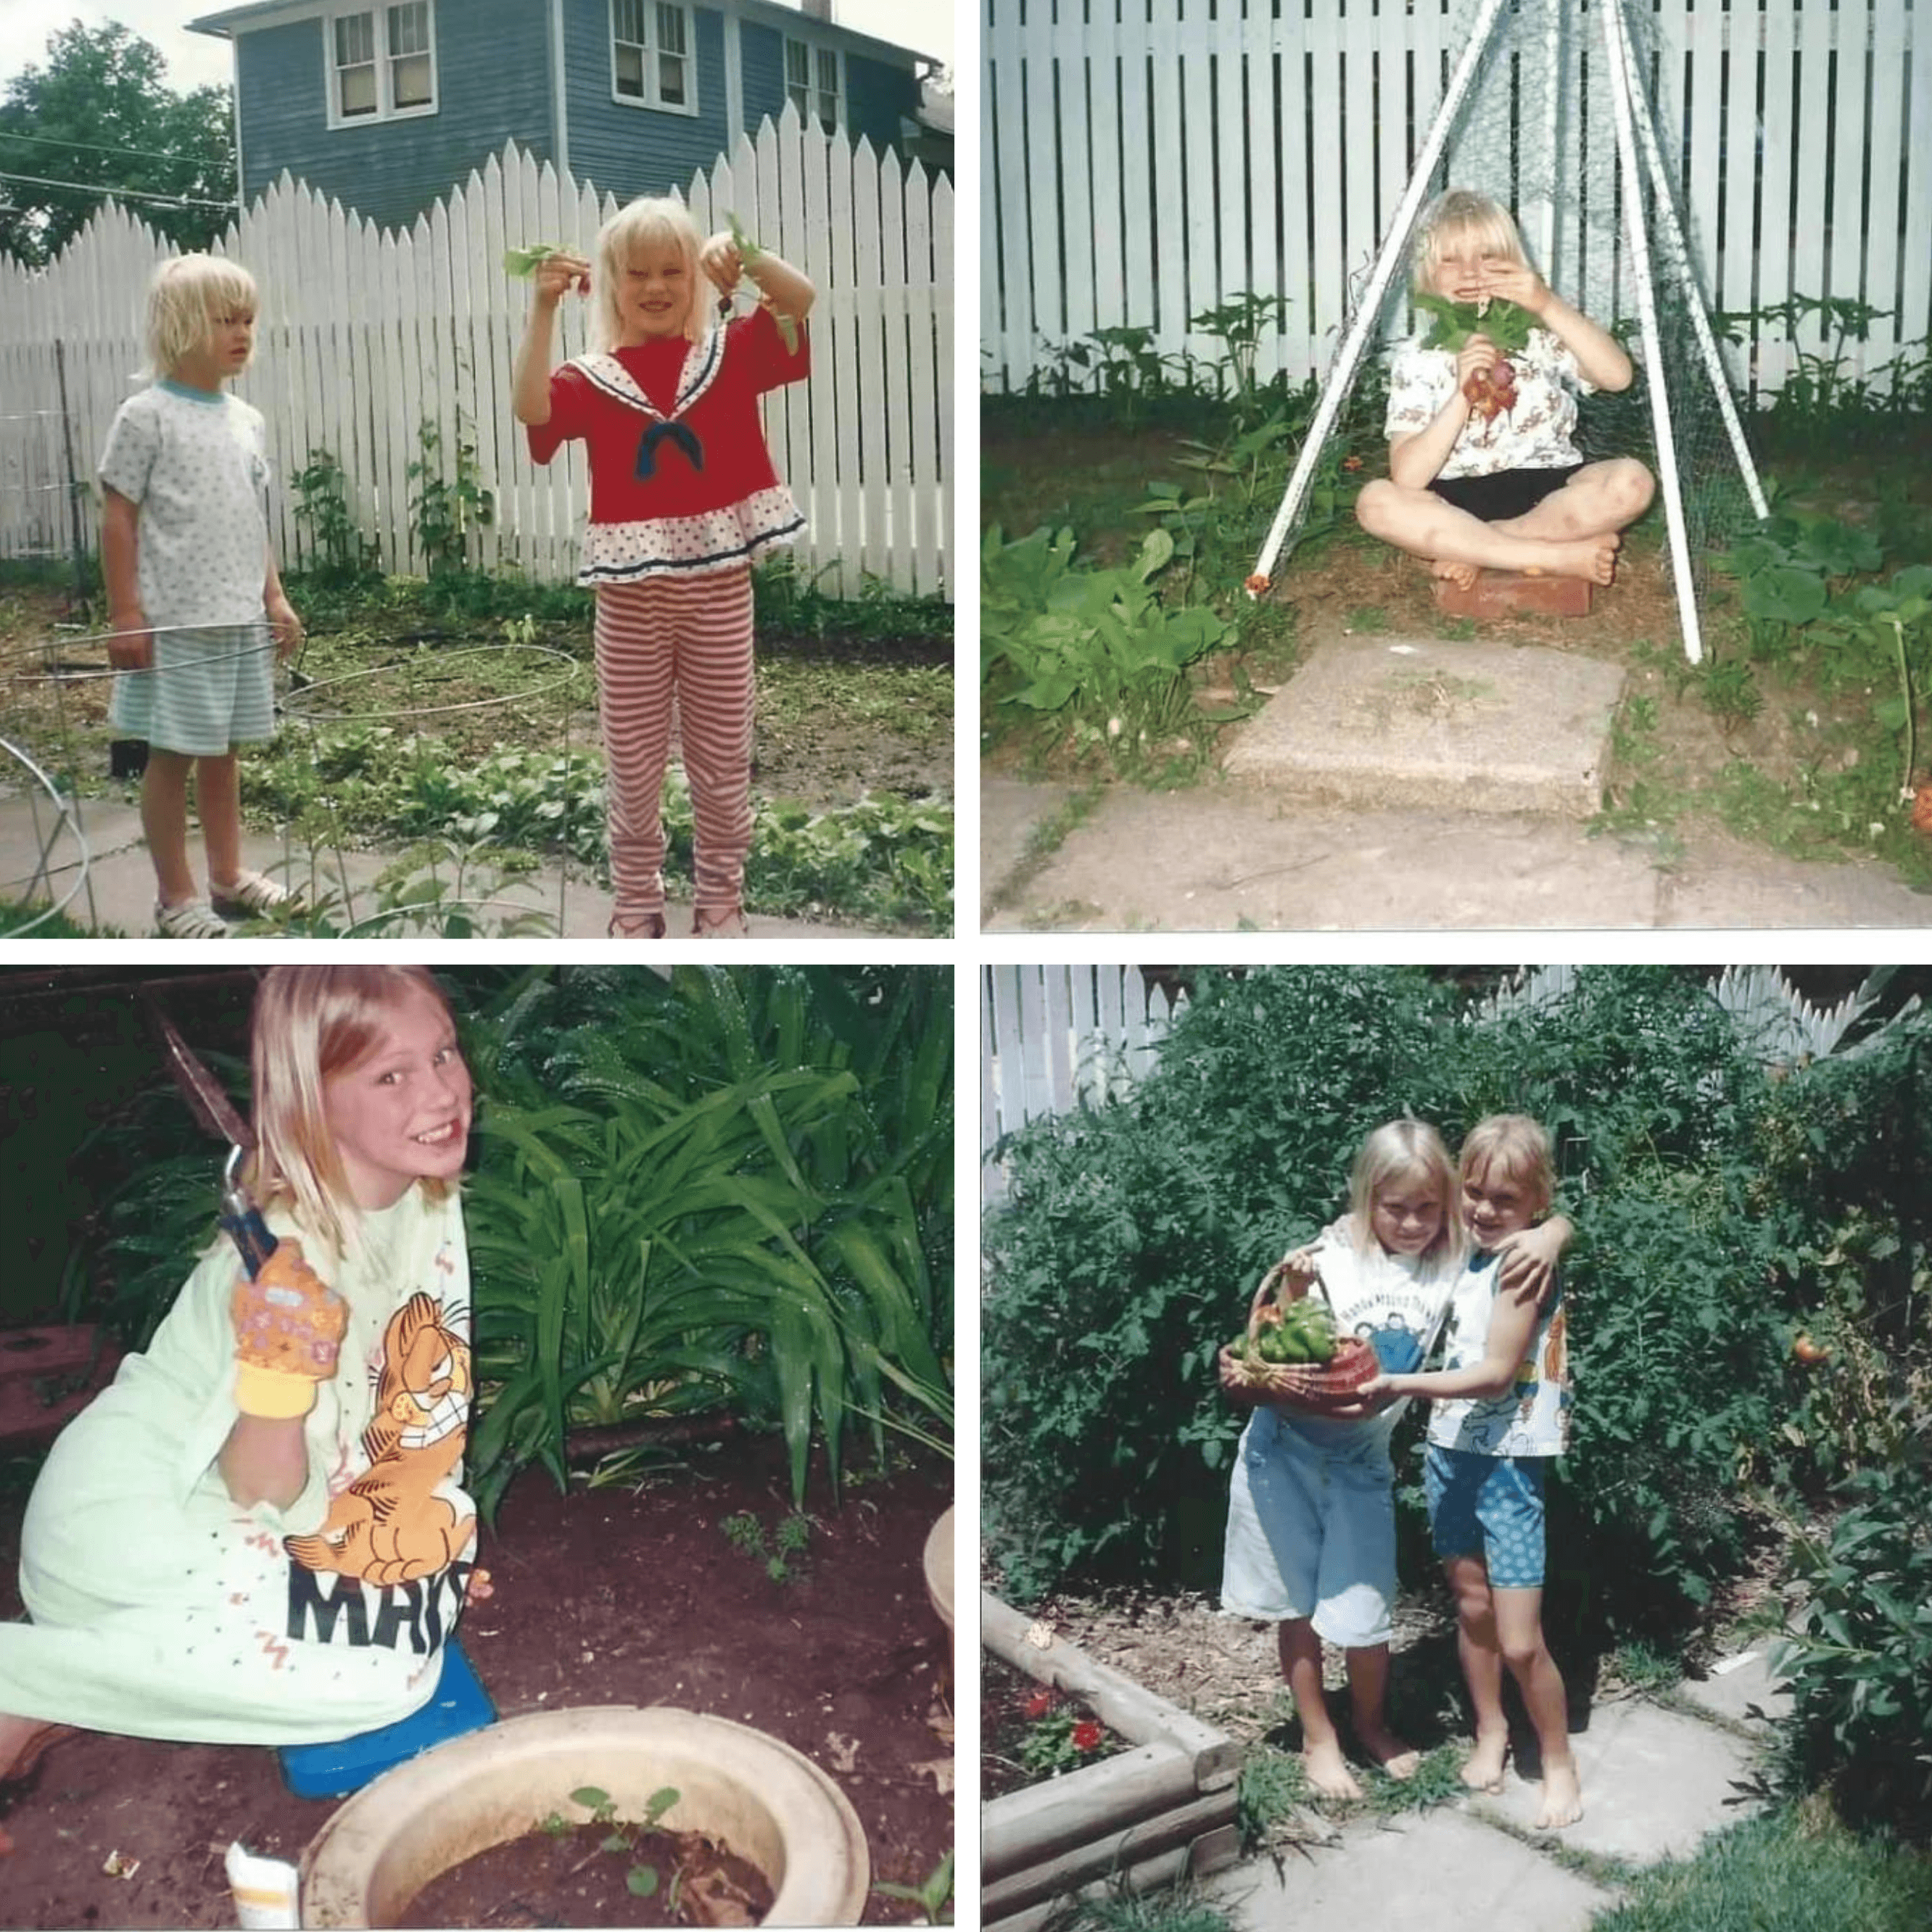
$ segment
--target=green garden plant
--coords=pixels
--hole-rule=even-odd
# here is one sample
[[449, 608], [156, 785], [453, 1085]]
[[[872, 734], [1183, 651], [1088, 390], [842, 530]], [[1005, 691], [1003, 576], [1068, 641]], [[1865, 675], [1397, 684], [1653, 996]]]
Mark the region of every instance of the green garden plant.
[[410, 500], [412, 525], [427, 573], [432, 578], [462, 569], [470, 562], [472, 532], [494, 522], [495, 494], [482, 483], [476, 444], [464, 435], [465, 418], [458, 412], [453, 476], [444, 473], [441, 431], [433, 418], [424, 416], [418, 427], [419, 456], [407, 464], [406, 472], [416, 486]]
[[1132, 563], [1111, 568], [1076, 569], [1073, 532], [1041, 529], [1010, 544], [997, 526], [988, 531], [982, 547], [981, 664], [982, 686], [992, 704], [1051, 716], [1078, 746], [1132, 759], [1180, 726], [1193, 708], [1186, 668], [1228, 640], [1234, 627], [1204, 607], [1172, 608], [1162, 604], [1153, 581], [1175, 556], [1174, 538], [1164, 529], [1148, 532]]
[[876, 1894], [916, 1904], [922, 1908], [924, 1923], [932, 1925], [952, 1923], [955, 1856], [949, 1851], [920, 1886], [912, 1886], [887, 1882], [875, 1882], [871, 1888]]
[[[662, 1787], [650, 1796], [642, 1820], [632, 1822], [619, 1820], [615, 1801], [602, 1788], [586, 1786], [572, 1791], [571, 1800], [590, 1812], [590, 1822], [609, 1828], [598, 1846], [601, 1852], [632, 1859], [626, 1874], [626, 1888], [631, 1895], [639, 1898], [653, 1897], [660, 1888], [661, 1878], [655, 1866], [634, 1856], [642, 1834], [653, 1831], [663, 1816], [679, 1802], [681, 1794], [675, 1787]], [[552, 1813], [544, 1820], [542, 1829], [560, 1836], [574, 1828], [560, 1814]]]
[[949, 1380], [934, 1341], [940, 1319], [932, 1231], [950, 1203], [950, 1024], [934, 1024], [935, 986], [916, 968], [878, 981], [877, 1007], [859, 1007], [835, 974], [680, 967], [667, 982], [640, 973], [594, 982], [605, 996], [595, 1016], [560, 1030], [546, 1024], [545, 983], [534, 981], [500, 1012], [499, 1033], [478, 1078], [492, 1097], [478, 1124], [483, 1157], [467, 1190], [479, 1380], [495, 1386], [471, 1450], [472, 1490], [488, 1512], [516, 1470], [536, 1462], [563, 1486], [568, 1428], [730, 1408], [781, 1429], [789, 1450], [794, 1504], [802, 1504], [811, 1444], [820, 1442], [836, 1487], [848, 1418], [878, 1416], [887, 1402], [884, 1361], [935, 1386]]
[[339, 584], [359, 580], [366, 572], [368, 560], [364, 544], [348, 506], [346, 476], [335, 455], [326, 448], [311, 448], [306, 465], [292, 479], [298, 518], [308, 524], [316, 548], [311, 572], [322, 579]]
[[1859, 1825], [1882, 1824], [1899, 1829], [1922, 1844], [1932, 1843], [1932, 1544], [1924, 1506], [1927, 1478], [1932, 1472], [1932, 1429], [1920, 1414], [1906, 1453], [1890, 1465], [1859, 1472], [1845, 1486], [1846, 1504], [1822, 1534], [1796, 1528], [1791, 1546], [1795, 1574], [1803, 1589], [1788, 1635], [1778, 1647], [1776, 1666], [1790, 1678], [1795, 1702], [1792, 1724], [1796, 1766], [1806, 1785], [1828, 1784], [1841, 1814]]
[[782, 1516], [770, 1529], [756, 1515], [748, 1510], [736, 1513], [722, 1520], [719, 1527], [729, 1544], [740, 1554], [758, 1563], [772, 1582], [782, 1585], [794, 1580], [802, 1571], [811, 1539], [812, 1519], [802, 1511], [794, 1509]]

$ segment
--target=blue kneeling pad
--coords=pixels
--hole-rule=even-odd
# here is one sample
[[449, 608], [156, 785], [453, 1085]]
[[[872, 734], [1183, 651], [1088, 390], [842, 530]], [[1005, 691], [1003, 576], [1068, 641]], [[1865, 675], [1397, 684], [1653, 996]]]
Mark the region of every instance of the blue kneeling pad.
[[495, 1721], [497, 1712], [456, 1639], [444, 1644], [440, 1680], [436, 1692], [416, 1713], [394, 1724], [340, 1740], [278, 1748], [284, 1780], [292, 1792], [305, 1798], [340, 1797], [355, 1792], [393, 1766], [436, 1745]]

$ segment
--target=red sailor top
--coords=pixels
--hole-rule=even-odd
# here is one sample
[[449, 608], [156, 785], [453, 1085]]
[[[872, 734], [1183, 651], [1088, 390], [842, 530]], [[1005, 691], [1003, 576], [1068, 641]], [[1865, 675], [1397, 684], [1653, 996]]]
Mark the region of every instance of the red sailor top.
[[732, 570], [796, 538], [805, 521], [772, 464], [758, 412], [758, 396], [809, 373], [809, 343], [802, 323], [797, 326], [796, 349], [788, 349], [772, 314], [762, 306], [691, 343], [678, 336], [574, 358], [551, 375], [549, 421], [526, 428], [532, 460], [547, 464], [566, 440], [586, 440], [591, 471], [591, 508], [577, 580], [592, 585], [662, 575], [692, 576]]

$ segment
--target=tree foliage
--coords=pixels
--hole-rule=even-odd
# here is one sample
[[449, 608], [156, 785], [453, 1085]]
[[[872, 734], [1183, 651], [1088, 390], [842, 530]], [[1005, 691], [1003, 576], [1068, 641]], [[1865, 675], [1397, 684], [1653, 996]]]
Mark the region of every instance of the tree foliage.
[[[46, 64], [26, 67], [9, 82], [0, 109], [0, 247], [31, 266], [50, 262], [82, 227], [103, 201], [118, 191], [132, 191], [131, 206], [148, 224], [184, 249], [203, 248], [226, 226], [237, 190], [230, 89], [205, 86], [182, 95], [167, 87], [160, 50], [118, 22], [91, 29], [78, 21], [50, 37]], [[83, 184], [81, 187], [47, 187], [48, 182]]]

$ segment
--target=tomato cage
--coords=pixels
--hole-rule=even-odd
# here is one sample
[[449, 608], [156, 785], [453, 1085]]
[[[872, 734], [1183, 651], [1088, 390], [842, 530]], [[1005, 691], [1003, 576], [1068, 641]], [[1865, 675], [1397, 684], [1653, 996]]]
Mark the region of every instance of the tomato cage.
[[[92, 915], [91, 856], [75, 795], [65, 790], [25, 748], [0, 734], [0, 752], [25, 779], [24, 791], [30, 807], [32, 863], [23, 874], [0, 880], [0, 938], [25, 938], [64, 914], [84, 892], [88, 894], [88, 911]], [[17, 922], [10, 908], [22, 905], [34, 907], [44, 896], [47, 902]], [[12, 788], [0, 782], [0, 796]]]
[[[487, 645], [445, 646], [422, 640], [373, 646], [383, 660], [316, 680], [304, 676], [300, 661], [276, 671], [276, 723], [305, 734], [305, 756], [266, 775], [280, 825], [280, 856], [265, 867], [299, 897], [286, 928], [305, 936], [354, 938], [421, 931], [468, 937], [484, 929], [537, 934], [565, 929], [572, 873], [571, 778], [588, 754], [573, 748], [572, 686], [587, 676], [578, 659], [552, 646], [512, 639]], [[32, 802], [30, 850], [22, 877], [0, 881], [0, 900], [27, 908], [25, 922], [0, 928], [0, 936], [20, 936], [39, 928], [86, 896], [87, 923], [99, 927], [89, 868], [103, 848], [87, 824], [111, 808], [86, 796], [82, 775], [89, 764], [106, 764], [116, 779], [133, 776], [139, 763], [123, 758], [106, 718], [112, 633], [73, 628], [27, 644], [0, 664], [5, 713], [19, 739], [0, 739], [0, 746], [26, 776]], [[466, 754], [441, 745], [439, 733], [470, 714], [555, 699], [558, 739], [548, 761], [562, 778], [562, 799], [536, 805], [512, 828], [488, 808], [440, 823], [430, 803], [418, 797], [383, 839], [404, 850], [372, 852], [368, 826], [352, 824], [344, 804], [353, 776], [344, 767], [343, 739], [361, 731], [367, 760], [410, 760], [416, 772], [460, 770]], [[274, 649], [266, 623], [254, 638], [214, 662]], [[244, 747], [244, 796], [252, 778]], [[236, 626], [176, 626], [232, 632]]]
[[[298, 664], [278, 708], [283, 719], [308, 733], [310, 770], [325, 776], [332, 769], [334, 734], [370, 730], [404, 732], [400, 755], [434, 759], [437, 727], [496, 709], [556, 700], [558, 739], [553, 760], [562, 776], [562, 791], [533, 814], [554, 827], [540, 850], [554, 862], [554, 912], [539, 907], [530, 895], [504, 890], [511, 855], [490, 858], [490, 835], [513, 832], [527, 842], [530, 826], [506, 827], [498, 810], [460, 817], [448, 834], [425, 826], [404, 830], [423, 862], [422, 873], [371, 912], [357, 914], [338, 790], [322, 782], [309, 814], [311, 887], [338, 894], [347, 916], [344, 937], [369, 936], [384, 929], [429, 926], [448, 934], [452, 920], [496, 917], [508, 932], [566, 931], [572, 866], [570, 778], [574, 762], [569, 691], [587, 675], [580, 660], [554, 646], [514, 640], [470, 646], [412, 644], [382, 646], [386, 661], [319, 680], [303, 680]], [[328, 830], [321, 844], [334, 864], [326, 888], [317, 875], [316, 810]], [[520, 674], [500, 689], [483, 688], [482, 676], [515, 664]], [[478, 895], [465, 890], [480, 869], [496, 871], [497, 889]]]

